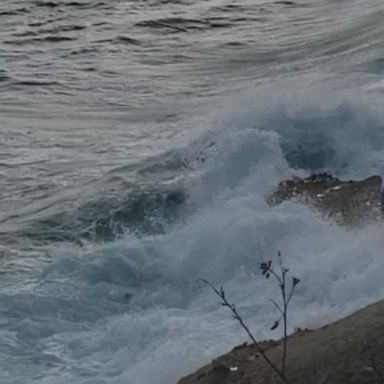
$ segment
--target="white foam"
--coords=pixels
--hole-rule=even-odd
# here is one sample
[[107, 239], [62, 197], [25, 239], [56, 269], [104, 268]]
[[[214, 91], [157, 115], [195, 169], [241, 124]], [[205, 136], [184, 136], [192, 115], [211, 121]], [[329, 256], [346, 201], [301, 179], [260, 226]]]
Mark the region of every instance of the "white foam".
[[2, 318], [0, 359], [4, 362], [0, 377], [3, 383], [57, 384], [70, 382], [81, 384], [168, 384], [246, 339], [241, 329], [209, 289], [196, 283], [199, 278], [205, 278], [215, 284], [224, 286], [228, 295], [259, 338], [280, 336], [278, 332], [271, 333], [269, 329], [277, 314], [268, 299], [278, 297], [278, 287], [261, 277], [257, 263], [275, 256], [277, 250], [281, 250], [286, 264], [294, 275], [302, 279], [291, 306], [290, 327], [318, 326], [352, 311], [383, 296], [382, 276], [384, 272], [383, 245], [383, 230], [379, 224], [348, 231], [327, 221], [312, 209], [288, 201], [276, 207], [268, 207], [264, 197], [279, 179], [288, 175], [290, 171], [279, 145], [279, 133], [253, 126], [253, 118], [248, 126], [224, 127], [217, 133], [214, 150], [189, 182], [190, 203], [194, 208], [190, 217], [166, 234], [152, 237], [137, 237], [129, 234], [122, 240], [83, 250], [72, 247], [51, 250], [52, 263], [40, 273], [29, 276], [27, 286], [22, 279], [17, 286], [3, 288], [0, 294]]

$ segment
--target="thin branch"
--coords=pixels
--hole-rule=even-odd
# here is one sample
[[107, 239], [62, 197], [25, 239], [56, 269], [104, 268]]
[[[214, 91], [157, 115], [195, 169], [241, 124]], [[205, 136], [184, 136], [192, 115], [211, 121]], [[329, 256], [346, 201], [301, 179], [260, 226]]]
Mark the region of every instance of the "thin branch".
[[259, 343], [255, 338], [252, 333], [248, 327], [244, 322], [242, 318], [237, 311], [236, 307], [227, 300], [224, 289], [221, 286], [219, 290], [215, 286], [205, 279], [200, 279], [203, 283], [207, 284], [222, 301], [222, 305], [230, 309], [234, 317], [240, 324], [250, 338], [252, 340], [261, 356], [285, 384], [290, 384], [284, 372], [279, 369], [269, 358]]
[[287, 300], [287, 307], [288, 305], [289, 304], [291, 300], [296, 286], [294, 284], [291, 289], [290, 293]]
[[284, 267], [282, 260], [281, 252], [279, 251], [277, 252], [278, 256], [281, 274], [281, 278], [282, 282], [280, 285], [280, 290], [282, 298], [283, 304], [283, 348], [282, 365], [281, 369], [284, 374], [285, 372], [286, 361], [287, 351], [287, 311], [288, 307], [287, 303], [286, 286], [286, 274], [288, 270]]
[[273, 299], [269, 299], [271, 302], [278, 310], [281, 314], [283, 317], [284, 313], [283, 310]]
[[[268, 279], [270, 275], [274, 277], [278, 283], [280, 289], [280, 293], [282, 301], [282, 305], [279, 305], [276, 301], [269, 299], [278, 310], [282, 316], [283, 320], [283, 350], [281, 364], [281, 370], [283, 374], [285, 374], [287, 354], [288, 342], [288, 307], [293, 295], [296, 285], [301, 281], [295, 277], [292, 278], [292, 285], [288, 294], [287, 283], [287, 276], [289, 269], [285, 267], [283, 261], [281, 252], [277, 250], [278, 265], [279, 267], [277, 273], [272, 266], [272, 260], [262, 263], [260, 266], [264, 276]], [[278, 325], [280, 321], [280, 320], [274, 324], [271, 329], [275, 329]]]
[[284, 268], [282, 260], [282, 256], [281, 251], [277, 251], [277, 253], [279, 264], [281, 271], [281, 275], [284, 276], [285, 272], [285, 268]]
[[280, 285], [280, 288], [282, 284], [283, 286], [283, 281], [281, 277], [280, 277], [270, 266], [269, 271], [278, 281]]

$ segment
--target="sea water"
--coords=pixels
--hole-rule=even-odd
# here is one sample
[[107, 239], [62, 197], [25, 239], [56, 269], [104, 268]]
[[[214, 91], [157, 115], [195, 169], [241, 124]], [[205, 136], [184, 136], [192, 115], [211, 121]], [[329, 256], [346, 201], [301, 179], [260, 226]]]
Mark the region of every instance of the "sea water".
[[279, 249], [291, 274], [301, 279], [290, 306], [289, 327], [318, 327], [383, 297], [384, 229], [377, 222], [355, 230], [339, 227], [312, 208], [290, 201], [271, 207], [265, 201], [278, 182], [293, 175], [306, 176], [312, 172], [327, 171], [343, 179], [356, 179], [375, 174], [384, 157], [383, 64], [384, 4], [374, 0], [325, 1], [218, 0], [198, 1], [4, 0], [0, 6], [0, 272], [0, 382], [6, 384], [170, 384], [248, 338], [201, 278], [223, 287], [258, 339], [279, 337], [279, 330], [269, 331], [278, 314], [269, 300], [278, 298], [278, 287], [261, 276], [258, 263], [275, 258]]

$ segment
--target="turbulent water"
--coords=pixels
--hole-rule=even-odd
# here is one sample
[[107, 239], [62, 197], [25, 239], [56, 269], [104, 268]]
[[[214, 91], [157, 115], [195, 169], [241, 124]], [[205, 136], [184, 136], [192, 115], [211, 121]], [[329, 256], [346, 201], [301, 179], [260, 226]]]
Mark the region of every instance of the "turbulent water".
[[178, 0], [2, 0], [0, 7], [0, 272], [0, 382], [6, 384], [169, 384], [247, 338], [210, 291], [195, 282], [202, 277], [224, 287], [258, 337], [279, 337], [268, 329], [277, 316], [268, 299], [277, 295], [275, 287], [261, 277], [257, 264], [282, 250], [285, 262], [301, 281], [292, 304], [290, 328], [320, 325], [384, 296], [383, 228], [378, 223], [351, 231], [337, 226], [307, 207], [289, 201], [271, 208], [265, 200], [278, 181], [294, 174], [305, 175], [313, 171], [329, 171], [344, 179], [370, 176], [384, 158], [384, 23], [383, 0]]

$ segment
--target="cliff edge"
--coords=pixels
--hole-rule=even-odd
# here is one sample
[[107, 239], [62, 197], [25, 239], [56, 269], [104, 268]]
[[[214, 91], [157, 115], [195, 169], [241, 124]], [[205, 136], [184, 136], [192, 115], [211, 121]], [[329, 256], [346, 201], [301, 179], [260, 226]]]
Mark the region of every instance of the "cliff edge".
[[[286, 375], [291, 384], [375, 384], [384, 383], [384, 301], [380, 301], [354, 313], [350, 316], [314, 331], [304, 330], [297, 331], [289, 338]], [[281, 384], [282, 382], [258, 354], [256, 348], [252, 345], [243, 345], [235, 348], [230, 352], [214, 360], [194, 373], [180, 380], [177, 384]], [[282, 352], [282, 342], [264, 342], [267, 354], [277, 365], [280, 361]]]

